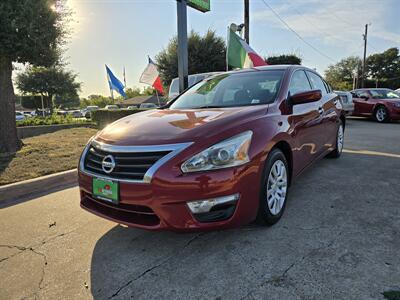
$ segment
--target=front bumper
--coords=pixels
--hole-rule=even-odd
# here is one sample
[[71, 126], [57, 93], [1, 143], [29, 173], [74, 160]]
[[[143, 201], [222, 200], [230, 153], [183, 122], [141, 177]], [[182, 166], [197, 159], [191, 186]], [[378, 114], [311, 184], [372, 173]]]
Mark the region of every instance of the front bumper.
[[[119, 196], [120, 200], [118, 205], [93, 198], [92, 193], [92, 177], [79, 171], [79, 180], [81, 200], [81, 207], [99, 216], [124, 225], [151, 230], [163, 230], [186, 231], [209, 230], [235, 227], [254, 221], [258, 209], [260, 185], [259, 162], [255, 161], [239, 167], [209, 172], [175, 175], [170, 172], [162, 172], [153, 178], [150, 183], [128, 183], [120, 182]], [[192, 214], [187, 205], [188, 201], [202, 200], [217, 197], [222, 197], [239, 193], [239, 198], [236, 202], [233, 210], [231, 206], [228, 212], [213, 220], [196, 217]]]
[[393, 120], [400, 120], [400, 108], [396, 107], [394, 107], [389, 111], [390, 119]]

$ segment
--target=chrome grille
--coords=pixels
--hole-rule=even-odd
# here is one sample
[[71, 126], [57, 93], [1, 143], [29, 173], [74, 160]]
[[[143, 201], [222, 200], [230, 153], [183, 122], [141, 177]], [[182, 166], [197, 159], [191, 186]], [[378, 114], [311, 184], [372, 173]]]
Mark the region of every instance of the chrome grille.
[[[114, 179], [142, 181], [147, 171], [159, 160], [171, 152], [172, 151], [144, 152], [110, 152], [98, 149], [92, 146], [90, 146], [84, 159], [84, 166], [85, 170], [100, 176], [106, 176]], [[115, 161], [115, 167], [111, 173], [104, 172], [102, 168], [102, 160], [108, 155], [112, 155]]]

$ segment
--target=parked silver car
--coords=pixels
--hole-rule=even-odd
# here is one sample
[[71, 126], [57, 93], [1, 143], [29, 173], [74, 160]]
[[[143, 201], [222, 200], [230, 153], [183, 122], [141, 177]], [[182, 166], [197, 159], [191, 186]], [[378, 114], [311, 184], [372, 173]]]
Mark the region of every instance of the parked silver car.
[[354, 110], [354, 106], [352, 94], [350, 92], [344, 91], [333, 91], [338, 95], [339, 95], [341, 103], [342, 103], [343, 109], [345, 111], [346, 115], [350, 115], [352, 114]]

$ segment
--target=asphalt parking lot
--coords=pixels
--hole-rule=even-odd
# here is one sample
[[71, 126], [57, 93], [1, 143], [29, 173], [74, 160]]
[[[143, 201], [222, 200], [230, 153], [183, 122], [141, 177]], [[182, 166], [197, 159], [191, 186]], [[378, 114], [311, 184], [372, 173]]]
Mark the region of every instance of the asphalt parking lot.
[[352, 119], [347, 122], [345, 145], [346, 151], [339, 160], [324, 159], [313, 166], [292, 187], [284, 216], [278, 224], [269, 228], [250, 225], [237, 229], [207, 233], [183, 234], [168, 232], [151, 232], [123, 227], [92, 215], [80, 209], [77, 187], [71, 188], [36, 198], [0, 204], [0, 299], [62, 299], [84, 299], [88, 298], [107, 299], [146, 299], [150, 298], [187, 299], [383, 299], [382, 292], [400, 289], [400, 123], [381, 124], [361, 119]]

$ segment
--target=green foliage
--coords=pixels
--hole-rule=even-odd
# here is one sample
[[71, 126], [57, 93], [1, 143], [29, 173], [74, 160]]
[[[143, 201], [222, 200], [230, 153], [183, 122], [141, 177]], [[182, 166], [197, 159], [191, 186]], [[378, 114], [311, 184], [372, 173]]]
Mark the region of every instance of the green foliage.
[[65, 0], [1, 0], [0, 5], [0, 57], [7, 57], [11, 62], [29, 63], [42, 66], [51, 66], [60, 58], [60, 48], [65, 42], [65, 38], [68, 32], [65, 25], [70, 14], [65, 5]]
[[39, 67], [31, 67], [33, 66], [27, 68], [25, 72], [18, 74], [16, 78], [16, 85], [21, 92], [25, 94], [40, 94], [45, 96], [48, 101], [51, 109], [52, 105], [53, 96], [56, 96], [55, 104], [59, 106], [64, 106], [79, 105], [78, 90], [79, 92], [81, 84], [76, 81], [77, 75], [58, 66], [54, 66], [49, 68]]
[[345, 58], [333, 65], [328, 66], [328, 68], [325, 72], [325, 78], [330, 85], [336, 90], [351, 90], [353, 85], [353, 73], [355, 72], [359, 78], [360, 77], [362, 66], [362, 62], [360, 58], [355, 56], [352, 56]]
[[83, 108], [93, 105], [97, 106], [100, 108], [102, 108], [110, 104], [114, 104], [114, 103], [113, 99], [109, 97], [105, 97], [101, 95], [91, 95], [86, 98], [82, 98], [80, 101], [80, 107]]
[[385, 299], [392, 300], [400, 300], [400, 290], [389, 290], [391, 291], [386, 291], [382, 293]]
[[[198, 33], [192, 31], [188, 38], [188, 56], [189, 74], [193, 74], [216, 71], [222, 71], [226, 69], [226, 46], [223, 38], [216, 36], [214, 31], [209, 30], [202, 38]], [[162, 50], [156, 57], [156, 60], [160, 74], [164, 84], [168, 86], [174, 77], [178, 77], [177, 37], [173, 37], [170, 41], [166, 49]]]
[[73, 124], [92, 123], [88, 120], [84, 119], [78, 119], [74, 118], [70, 115], [65, 116], [53, 114], [53, 115], [46, 117], [38, 117], [28, 118], [24, 120], [20, 121], [17, 121], [17, 127], [32, 126], [48, 125], [65, 124]]
[[[366, 60], [366, 74], [365, 85], [368, 87], [376, 87], [376, 83], [378, 82], [378, 87], [384, 87], [396, 89], [400, 86], [400, 56], [398, 48], [390, 48], [385, 51], [368, 56]], [[358, 82], [361, 82], [362, 62], [359, 57], [352, 56], [341, 60], [339, 63], [329, 66], [325, 72], [326, 80], [332, 85], [334, 89], [348, 90], [352, 89], [353, 81], [353, 73], [354, 71], [359, 79]]]
[[[41, 104], [41, 97], [39, 96], [17, 96], [17, 99], [19, 99], [20, 103], [21, 106], [27, 109], [41, 109], [42, 105]], [[48, 108], [46, 101], [44, 101], [44, 108]]]
[[[131, 98], [133, 98], [139, 96], [147, 96], [154, 95], [156, 94], [155, 89], [149, 86], [150, 87], [145, 87], [142, 91], [141, 89], [137, 87], [131, 88], [127, 88], [125, 91], [126, 94], [128, 99]], [[118, 100], [123, 100], [123, 98], [122, 97], [118, 97]]]
[[301, 65], [302, 59], [298, 56], [294, 54], [283, 54], [281, 55], [271, 56], [267, 58], [264, 58], [267, 63], [267, 64], [272, 65], [289, 64], [290, 65]]
[[138, 110], [119, 109], [121, 110], [101, 110], [93, 111], [92, 114], [92, 121], [96, 123], [98, 128], [103, 128], [107, 125], [117, 120], [126, 116], [140, 112], [145, 110], [136, 109]]
[[390, 48], [383, 52], [371, 55], [367, 59], [367, 72], [368, 76], [374, 80], [378, 80], [382, 84], [379, 86], [386, 86], [391, 88], [396, 89], [400, 86], [400, 57], [398, 48]]

